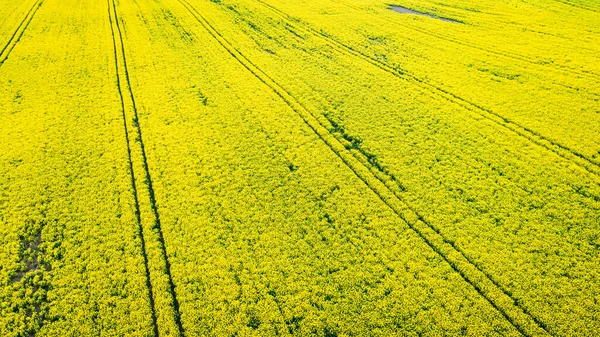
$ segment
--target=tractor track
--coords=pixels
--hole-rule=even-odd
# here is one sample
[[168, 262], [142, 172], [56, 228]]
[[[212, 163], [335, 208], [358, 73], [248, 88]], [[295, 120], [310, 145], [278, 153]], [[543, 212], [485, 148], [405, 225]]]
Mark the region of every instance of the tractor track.
[[391, 179], [384, 179], [380, 173], [376, 173], [377, 167], [370, 165], [364, 158], [360, 159], [356, 151], [351, 151], [311, 112], [296, 100], [293, 96], [247, 58], [224, 38], [187, 0], [177, 0], [224, 49], [245, 68], [283, 100], [344, 163], [360, 179], [396, 214], [407, 223], [410, 228], [427, 244], [447, 262], [451, 267], [517, 329], [521, 333], [526, 336], [545, 335], [551, 334], [545, 324], [520, 305], [518, 300], [496, 282], [456, 245], [445, 238], [437, 228], [427, 221], [415, 210], [402, 199], [394, 185], [390, 186]]
[[15, 47], [18, 43], [35, 15], [42, 4], [44, 0], [37, 0], [17, 27], [9, 39], [0, 51], [0, 68], [8, 58], [10, 54]]
[[[512, 53], [504, 51], [495, 50], [491, 47], [487, 45], [478, 45], [461, 41], [450, 37], [428, 31], [424, 29], [402, 23], [400, 20], [393, 20], [387, 17], [380, 17], [380, 18], [391, 23], [423, 34], [471, 48], [511, 59], [517, 60], [523, 62], [536, 66], [543, 67], [548, 64], [539, 63], [543, 60], [536, 61], [524, 55], [516, 53]], [[600, 74], [593, 72], [587, 72], [580, 69], [569, 67], [563, 64], [555, 64], [550, 64], [553, 70], [565, 74], [569, 74], [573, 73], [595, 79], [600, 79]], [[342, 2], [342, 0], [330, 0], [333, 2], [352, 9], [359, 12], [365, 12], [365, 10]], [[262, 1], [255, 0], [261, 2], [265, 5], [273, 8], [278, 11], [274, 6], [265, 3]]]
[[[533, 143], [546, 149], [573, 163], [592, 174], [597, 178], [600, 177], [600, 163], [577, 151], [570, 148], [542, 135], [534, 130], [514, 122], [503, 116], [433, 84], [427, 82], [416, 76], [401, 70], [396, 69], [389, 65], [365, 54], [322, 32], [316, 30], [306, 24], [302, 24], [292, 18], [287, 14], [261, 0], [254, 0], [260, 3], [286, 21], [291, 26], [295, 28], [299, 28], [310, 34], [323, 40], [339, 52], [359, 58], [407, 82], [416, 84], [424, 90], [428, 91], [435, 97], [441, 97], [448, 101], [484, 118], [528, 140]], [[299, 27], [300, 23], [306, 27]]]
[[111, 11], [110, 2], [108, 4], [108, 12], [114, 51], [114, 55], [116, 79], [116, 83], [120, 100], [126, 144], [127, 144], [128, 163], [135, 208], [135, 214], [137, 225], [137, 234], [140, 239], [141, 245], [141, 252], [144, 262], [146, 281], [146, 286], [148, 290], [148, 294], [151, 310], [151, 314], [154, 336], [159, 337], [158, 329], [152, 284], [151, 285], [148, 257], [146, 249], [146, 242], [144, 237], [136, 182], [133, 166], [132, 157], [128, 127], [127, 126], [127, 118], [124, 98], [121, 85], [121, 80], [119, 72], [119, 66], [117, 54], [117, 44]]
[[599, 9], [597, 8], [588, 7], [588, 6], [570, 1], [566, 0], [555, 0], [555, 1], [564, 5], [573, 7], [584, 10], [590, 11], [596, 13], [600, 13]]
[[[150, 293], [150, 300], [152, 308], [153, 327], [155, 336], [159, 336], [159, 330], [150, 277], [149, 265], [146, 244], [143, 233], [139, 200], [132, 158], [131, 149], [124, 98], [123, 87], [120, 81], [124, 82], [132, 107], [133, 113], [132, 120], [137, 135], [136, 139], [142, 159], [144, 182], [147, 186], [150, 206], [154, 220], [151, 232], [157, 235], [162, 260], [165, 262], [164, 271], [168, 279], [169, 293], [170, 300], [174, 311], [174, 319], [177, 330], [179, 336], [184, 336], [184, 331], [181, 323], [179, 306], [171, 273], [171, 266], [168, 260], [165, 244], [164, 235], [162, 231], [160, 217], [156, 203], [155, 195], [142, 136], [142, 132], [134, 96], [131, 85], [122, 33], [114, 0], [107, 0], [109, 8], [109, 18], [111, 25], [111, 29], [113, 40], [117, 81], [123, 116], [127, 145], [129, 165], [132, 181], [138, 226], [138, 231], [142, 245], [142, 255], [144, 256], [148, 288]], [[120, 67], [118, 53], [123, 61]], [[113, 27], [113, 22], [116, 27], [116, 31]], [[120, 71], [124, 74], [119, 75]]]

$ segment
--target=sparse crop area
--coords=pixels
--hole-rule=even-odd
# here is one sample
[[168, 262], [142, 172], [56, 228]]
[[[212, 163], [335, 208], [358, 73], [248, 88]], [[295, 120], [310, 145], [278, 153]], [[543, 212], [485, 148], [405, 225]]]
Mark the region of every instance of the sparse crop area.
[[596, 336], [600, 330], [600, 4], [592, 0], [438, 0], [404, 0], [400, 3], [369, 0], [0, 0], [0, 337], [75, 336]]

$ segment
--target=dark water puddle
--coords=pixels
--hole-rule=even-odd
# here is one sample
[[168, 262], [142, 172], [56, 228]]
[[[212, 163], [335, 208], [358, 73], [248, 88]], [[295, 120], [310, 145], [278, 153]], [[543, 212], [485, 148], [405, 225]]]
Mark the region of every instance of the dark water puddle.
[[393, 5], [389, 5], [388, 8], [389, 9], [402, 14], [411, 14], [424, 16], [440, 20], [447, 22], [458, 23], [462, 23], [459, 21], [447, 18], [441, 17], [431, 14], [417, 11], [407, 8], [401, 6]]

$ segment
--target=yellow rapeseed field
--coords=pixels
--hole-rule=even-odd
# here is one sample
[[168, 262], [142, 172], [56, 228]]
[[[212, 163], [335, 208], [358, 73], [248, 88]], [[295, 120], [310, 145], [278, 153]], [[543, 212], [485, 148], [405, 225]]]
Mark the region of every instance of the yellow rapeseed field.
[[0, 337], [71, 336], [595, 336], [600, 334], [600, 5], [596, 0], [404, 0], [400, 2], [360, 0], [0, 0]]

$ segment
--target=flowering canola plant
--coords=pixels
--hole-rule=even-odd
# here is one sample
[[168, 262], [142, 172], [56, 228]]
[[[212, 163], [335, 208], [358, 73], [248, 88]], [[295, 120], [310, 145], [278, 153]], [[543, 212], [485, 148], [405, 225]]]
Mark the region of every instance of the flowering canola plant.
[[591, 335], [600, 329], [600, 259], [600, 117], [599, 7], [594, 1], [406, 1], [396, 4], [419, 13], [405, 14], [390, 10], [388, 2], [339, 0], [189, 0], [27, 1], [7, 0], [0, 3], [0, 332], [2, 336], [102, 335], [107, 336], [224, 336], [561, 335]]

